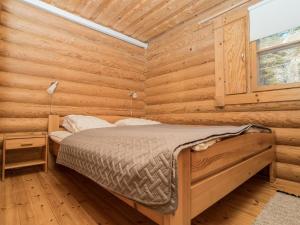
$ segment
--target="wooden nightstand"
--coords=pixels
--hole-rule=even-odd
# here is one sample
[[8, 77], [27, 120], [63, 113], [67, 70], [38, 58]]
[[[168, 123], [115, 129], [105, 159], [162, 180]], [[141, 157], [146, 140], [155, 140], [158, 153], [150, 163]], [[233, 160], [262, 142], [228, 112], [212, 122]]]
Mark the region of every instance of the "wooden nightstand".
[[[44, 172], [47, 172], [48, 156], [48, 136], [46, 132], [35, 132], [31, 133], [27, 133], [7, 134], [4, 135], [3, 143], [2, 162], [2, 181], [5, 177], [5, 171], [11, 169], [19, 168], [37, 165], [43, 165]], [[11, 150], [18, 151], [23, 151], [26, 155], [26, 150], [34, 148], [38, 148], [42, 150], [41, 158], [39, 159], [8, 163], [6, 159]]]

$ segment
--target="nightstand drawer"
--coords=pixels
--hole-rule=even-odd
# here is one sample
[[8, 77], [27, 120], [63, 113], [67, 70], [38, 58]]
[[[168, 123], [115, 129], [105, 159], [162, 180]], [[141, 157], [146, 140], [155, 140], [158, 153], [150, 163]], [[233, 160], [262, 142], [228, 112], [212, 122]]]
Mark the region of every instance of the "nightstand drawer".
[[36, 147], [41, 147], [46, 145], [46, 139], [41, 137], [41, 138], [18, 139], [14, 139], [6, 140], [5, 144], [6, 150], [13, 149], [27, 148]]

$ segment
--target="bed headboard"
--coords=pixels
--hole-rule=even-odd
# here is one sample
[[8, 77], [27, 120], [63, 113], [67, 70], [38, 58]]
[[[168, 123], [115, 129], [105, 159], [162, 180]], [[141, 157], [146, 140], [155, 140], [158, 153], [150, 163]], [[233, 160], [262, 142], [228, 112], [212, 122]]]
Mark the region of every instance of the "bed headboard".
[[[56, 115], [49, 115], [48, 120], [48, 132], [58, 131], [61, 130], [65, 130], [62, 126], [62, 124], [64, 116]], [[109, 116], [105, 115], [103, 116], [99, 116], [97, 115], [96, 117], [107, 120], [107, 121], [112, 123], [117, 122], [115, 121], [122, 119], [129, 118], [131, 117], [121, 116]]]
[[48, 120], [48, 132], [51, 132], [61, 130], [60, 127], [60, 116], [58, 115], [49, 115]]

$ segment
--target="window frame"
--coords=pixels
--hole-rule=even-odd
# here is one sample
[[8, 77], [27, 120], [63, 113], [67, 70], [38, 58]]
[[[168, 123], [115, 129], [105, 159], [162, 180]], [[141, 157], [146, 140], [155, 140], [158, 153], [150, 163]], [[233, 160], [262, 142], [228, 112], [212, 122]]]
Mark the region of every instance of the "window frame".
[[286, 49], [287, 47], [300, 44], [300, 40], [296, 41], [284, 44], [277, 45], [272, 47], [266, 48], [260, 51], [258, 50], [257, 43], [259, 41], [252, 41], [250, 44], [250, 59], [251, 73], [250, 77], [251, 81], [251, 89], [253, 92], [266, 91], [279, 90], [283, 89], [300, 88], [300, 82], [299, 82], [284, 84], [260, 85], [258, 84], [259, 74], [259, 59], [258, 55], [259, 53], [268, 51]]
[[[300, 83], [282, 84], [269, 85], [261, 86], [257, 81], [259, 69], [257, 66], [258, 54], [256, 41], [250, 41], [249, 34], [250, 29], [249, 24], [249, 14], [247, 9], [243, 8], [239, 8], [213, 20], [214, 31], [215, 59], [215, 83], [216, 87], [215, 96], [215, 107], [222, 108], [231, 105], [258, 104], [300, 101]], [[247, 18], [246, 56], [245, 58], [246, 62], [247, 72], [246, 76], [247, 82], [247, 92], [238, 94], [225, 94], [225, 83], [228, 82], [225, 78], [224, 67], [224, 45], [223, 34], [225, 25], [235, 20], [243, 18], [243, 16]], [[278, 45], [275, 46], [277, 49]]]

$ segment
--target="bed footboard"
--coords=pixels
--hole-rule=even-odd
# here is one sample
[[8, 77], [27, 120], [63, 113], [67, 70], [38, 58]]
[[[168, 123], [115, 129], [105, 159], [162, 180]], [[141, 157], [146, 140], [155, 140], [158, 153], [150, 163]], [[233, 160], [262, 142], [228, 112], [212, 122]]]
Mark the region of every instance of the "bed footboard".
[[209, 207], [229, 193], [246, 181], [262, 169], [267, 166], [272, 164], [275, 155], [273, 147], [260, 153], [225, 170], [203, 180], [191, 185], [191, 218], [195, 217]]

